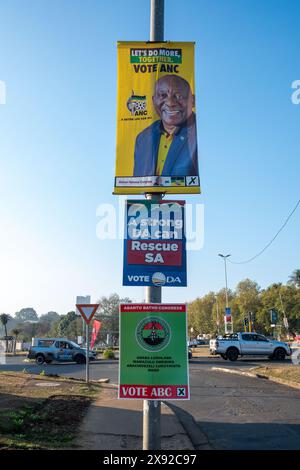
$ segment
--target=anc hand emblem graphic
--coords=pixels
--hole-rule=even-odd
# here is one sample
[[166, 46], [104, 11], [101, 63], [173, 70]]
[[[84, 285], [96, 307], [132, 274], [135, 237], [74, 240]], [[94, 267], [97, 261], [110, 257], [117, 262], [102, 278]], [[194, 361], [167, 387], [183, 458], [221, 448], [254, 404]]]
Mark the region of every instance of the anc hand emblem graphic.
[[171, 338], [171, 330], [169, 325], [166, 321], [161, 318], [157, 317], [146, 317], [138, 323], [136, 330], [136, 338], [138, 343], [144, 350], [151, 351], [160, 351], [166, 347], [169, 343]]

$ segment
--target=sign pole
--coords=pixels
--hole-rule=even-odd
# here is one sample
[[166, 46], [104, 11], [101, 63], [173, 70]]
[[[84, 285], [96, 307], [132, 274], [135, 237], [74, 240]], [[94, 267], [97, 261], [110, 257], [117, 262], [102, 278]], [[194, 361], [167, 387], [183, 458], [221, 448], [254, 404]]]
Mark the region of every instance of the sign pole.
[[[161, 402], [156, 400], [144, 400], [143, 405], [143, 450], [161, 450], [161, 425], [160, 421], [161, 417]], [[151, 0], [150, 27], [150, 41], [164, 41], [164, 0]], [[146, 303], [161, 303], [162, 299], [162, 287], [149, 286], [145, 288], [145, 297]], [[146, 195], [146, 199], [158, 201], [162, 198], [162, 194], [158, 193], [150, 193]]]
[[76, 307], [79, 311], [82, 317], [86, 324], [86, 382], [89, 383], [89, 324], [96, 312], [100, 304], [88, 304], [84, 303], [86, 304], [76, 304]]
[[89, 383], [89, 326], [87, 322], [86, 325], [86, 382]]

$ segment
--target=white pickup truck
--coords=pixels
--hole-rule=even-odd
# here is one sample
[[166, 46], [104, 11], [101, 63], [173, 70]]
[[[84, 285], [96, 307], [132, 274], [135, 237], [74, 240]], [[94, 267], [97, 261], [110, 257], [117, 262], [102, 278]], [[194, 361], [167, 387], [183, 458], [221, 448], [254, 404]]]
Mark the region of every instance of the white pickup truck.
[[239, 356], [256, 355], [262, 356], [266, 355], [271, 359], [280, 360], [284, 360], [286, 356], [290, 356], [292, 353], [288, 344], [274, 340], [270, 340], [261, 334], [241, 332], [210, 340], [210, 353], [214, 355], [219, 354], [224, 360], [236, 361]]

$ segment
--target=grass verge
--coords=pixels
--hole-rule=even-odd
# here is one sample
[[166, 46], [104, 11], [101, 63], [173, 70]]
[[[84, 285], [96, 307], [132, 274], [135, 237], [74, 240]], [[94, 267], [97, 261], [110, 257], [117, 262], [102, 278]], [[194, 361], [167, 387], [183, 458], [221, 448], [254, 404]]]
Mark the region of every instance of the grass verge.
[[262, 376], [281, 380], [283, 382], [291, 382], [300, 386], [300, 366], [286, 365], [284, 366], [270, 366], [260, 367], [256, 368], [251, 371]]
[[70, 379], [58, 377], [40, 376], [29, 374], [25, 372], [0, 372], [0, 449], [54, 449], [75, 447], [73, 441], [76, 437], [79, 426], [91, 402], [101, 391], [101, 384], [87, 384], [82, 380]]

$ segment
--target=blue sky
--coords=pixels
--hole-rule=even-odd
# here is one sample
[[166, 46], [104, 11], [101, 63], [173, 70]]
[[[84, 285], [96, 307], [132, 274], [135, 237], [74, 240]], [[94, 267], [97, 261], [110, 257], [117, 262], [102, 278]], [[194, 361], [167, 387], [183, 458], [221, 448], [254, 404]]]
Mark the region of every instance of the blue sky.
[[[0, 312], [13, 313], [23, 307], [33, 306], [40, 315], [52, 309], [62, 314], [74, 308], [76, 295], [91, 294], [93, 300], [113, 292], [140, 301], [144, 299], [143, 288], [122, 288], [122, 240], [99, 240], [96, 235], [98, 205], [105, 203], [118, 205], [117, 196], [112, 196], [115, 154], [116, 98], [116, 41], [121, 40], [149, 40], [149, 0], [135, 0], [107, 2], [99, 0], [2, 0], [0, 4], [0, 80], [5, 81], [7, 89], [6, 105], [0, 105], [0, 221]], [[299, 22], [300, 4], [298, 0], [217, 0], [213, 2], [206, 0], [166, 0], [165, 40], [196, 41], [196, 97], [202, 195], [184, 197], [188, 202], [205, 204], [205, 239], [203, 249], [188, 255], [188, 288], [163, 288], [163, 301], [187, 301], [224, 286], [224, 269], [218, 253], [231, 253], [236, 261], [251, 258], [271, 239], [299, 199], [299, 139], [300, 107], [291, 103], [292, 82], [300, 78], [299, 56], [300, 38]], [[286, 282], [292, 271], [299, 267], [299, 209], [287, 227], [265, 253], [250, 264], [228, 266], [228, 285], [233, 289], [239, 280], [249, 277], [264, 287], [273, 282]]]

